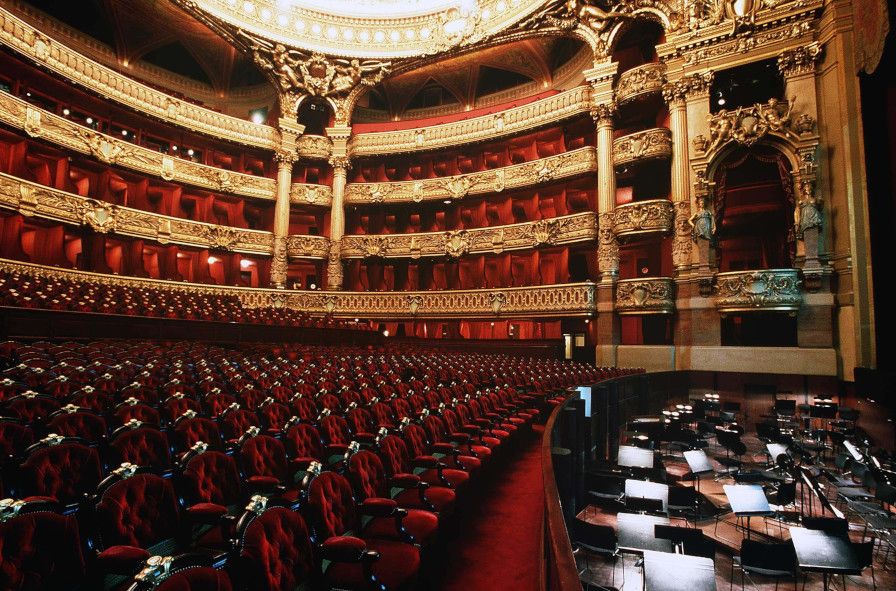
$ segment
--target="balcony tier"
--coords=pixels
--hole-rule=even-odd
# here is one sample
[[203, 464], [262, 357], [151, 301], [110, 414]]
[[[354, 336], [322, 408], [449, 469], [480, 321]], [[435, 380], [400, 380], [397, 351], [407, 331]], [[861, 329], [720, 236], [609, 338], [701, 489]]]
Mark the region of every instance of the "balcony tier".
[[647, 63], [627, 71], [620, 75], [615, 89], [616, 103], [621, 104], [642, 99], [661, 92], [665, 79], [666, 66], [662, 63]]
[[591, 211], [577, 214], [517, 224], [465, 230], [405, 234], [349, 235], [342, 238], [341, 253], [343, 258], [385, 257], [390, 258], [415, 258], [437, 256], [459, 257], [467, 254], [498, 253], [510, 250], [530, 249], [541, 246], [555, 246], [596, 240], [597, 236], [597, 215]]
[[618, 314], [671, 314], [675, 311], [674, 283], [673, 279], [662, 277], [621, 280], [617, 282], [615, 308]]
[[671, 201], [664, 199], [632, 202], [616, 206], [613, 214], [614, 224], [614, 232], [617, 237], [625, 237], [657, 232], [662, 233], [670, 233], [674, 225], [674, 205]]
[[802, 303], [801, 282], [798, 269], [769, 269], [720, 273], [716, 275], [715, 298], [716, 308], [721, 312], [778, 311], [797, 311]]
[[654, 128], [630, 134], [617, 138], [613, 143], [613, 157], [614, 165], [619, 167], [638, 162], [657, 159], [670, 159], [672, 155], [672, 140], [670, 130], [665, 128]]

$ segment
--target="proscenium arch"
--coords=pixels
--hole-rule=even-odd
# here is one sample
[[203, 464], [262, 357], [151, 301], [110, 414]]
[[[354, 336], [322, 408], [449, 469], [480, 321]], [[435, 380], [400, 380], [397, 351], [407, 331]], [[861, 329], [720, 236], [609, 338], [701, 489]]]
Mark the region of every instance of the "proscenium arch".
[[751, 149], [756, 146], [767, 146], [782, 154], [786, 158], [790, 165], [791, 180], [798, 195], [798, 179], [800, 172], [800, 164], [799, 147], [788, 138], [778, 133], [770, 132], [748, 147], [732, 139], [716, 149], [711, 153], [706, 155], [708, 160], [705, 169], [705, 179], [712, 181], [715, 177], [720, 165], [724, 163], [729, 156], [739, 148], [744, 147]]

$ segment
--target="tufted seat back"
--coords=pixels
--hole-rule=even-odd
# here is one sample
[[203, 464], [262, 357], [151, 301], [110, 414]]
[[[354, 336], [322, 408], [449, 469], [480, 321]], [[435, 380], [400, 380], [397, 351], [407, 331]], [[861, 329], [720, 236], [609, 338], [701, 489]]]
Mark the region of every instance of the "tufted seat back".
[[37, 591], [68, 588], [71, 583], [83, 579], [85, 569], [77, 520], [72, 516], [64, 516], [45, 508], [31, 510], [27, 504], [15, 516], [0, 522], [0, 591]]
[[123, 424], [133, 419], [146, 423], [154, 425], [160, 425], [160, 413], [154, 408], [144, 403], [132, 404], [121, 404], [115, 410], [114, 414], [118, 423]]
[[66, 437], [79, 437], [91, 442], [97, 442], [105, 438], [107, 431], [106, 421], [100, 415], [89, 412], [80, 411], [69, 413], [62, 410], [60, 414], [56, 414], [48, 423], [47, 428], [49, 432], [57, 433]]
[[295, 415], [304, 421], [313, 421], [317, 416], [319, 411], [313, 400], [304, 396], [301, 398], [296, 398], [291, 401], [291, 405]]
[[410, 453], [415, 457], [427, 455], [428, 439], [427, 435], [424, 429], [418, 425], [414, 424], [410, 424], [405, 427], [403, 431], [403, 437], [408, 446]]
[[150, 473], [140, 473], [114, 483], [104, 490], [96, 507], [96, 523], [102, 547], [107, 548], [114, 545], [128, 545], [146, 549], [160, 542], [177, 537], [180, 520], [175, 492], [169, 480]]
[[214, 503], [225, 506], [235, 504], [240, 501], [241, 494], [239, 473], [234, 459], [230, 456], [221, 452], [212, 450], [197, 455], [189, 460], [183, 472], [183, 477], [190, 501], [194, 503]]
[[357, 532], [359, 528], [359, 521], [351, 486], [346, 478], [333, 472], [324, 472], [312, 481], [309, 491], [309, 512], [319, 540], [322, 541], [330, 537], [342, 535], [348, 532]]
[[268, 476], [273, 477], [282, 482], [286, 477], [288, 469], [285, 449], [282, 443], [275, 438], [265, 435], [259, 435], [245, 440], [240, 448], [240, 458], [243, 471], [246, 476]]
[[164, 433], [155, 428], [149, 427], [139, 427], [135, 429], [129, 429], [125, 428], [114, 436], [109, 446], [109, 459], [111, 465], [117, 466], [124, 462], [128, 462], [136, 465], [164, 469], [171, 467], [171, 456], [167, 438]]
[[373, 497], [388, 497], [388, 485], [383, 464], [379, 457], [370, 451], [361, 450], [351, 456], [348, 467], [348, 473], [355, 490], [362, 499]]
[[226, 412], [220, 419], [221, 429], [225, 438], [229, 440], [237, 439], [251, 427], [258, 426], [259, 421], [257, 416], [254, 412], [244, 409], [233, 409]]
[[52, 497], [63, 503], [77, 502], [86, 494], [94, 491], [102, 476], [99, 455], [95, 449], [76, 442], [64, 442], [57, 445], [36, 447], [29, 454], [21, 467], [20, 475], [23, 491], [26, 495]]
[[386, 472], [390, 474], [407, 473], [411, 472], [410, 463], [410, 458], [407, 446], [402, 439], [394, 435], [388, 435], [379, 441], [379, 455], [383, 462]]
[[316, 428], [306, 423], [299, 423], [292, 426], [286, 431], [285, 436], [286, 448], [291, 457], [296, 458], [311, 458], [317, 460], [323, 458], [324, 450], [320, 435]]
[[297, 589], [310, 577], [313, 566], [313, 555], [306, 524], [299, 514], [284, 507], [270, 507], [250, 521], [245, 527], [239, 540], [239, 555], [244, 568], [245, 586], [252, 591], [272, 591]]
[[221, 449], [222, 445], [220, 430], [215, 422], [210, 419], [202, 417], [196, 417], [192, 418], [185, 418], [178, 420], [174, 428], [176, 445], [178, 449], [187, 449], [193, 446], [197, 441], [202, 441], [208, 444], [215, 449]]
[[348, 424], [344, 418], [336, 415], [330, 415], [323, 418], [320, 423], [320, 430], [323, 437], [329, 444], [348, 444], [351, 440], [351, 435], [349, 431]]
[[0, 419], [0, 461], [4, 461], [10, 457], [17, 457], [23, 454], [26, 449], [33, 443], [34, 439], [33, 432], [29, 426], [21, 422], [11, 419]]

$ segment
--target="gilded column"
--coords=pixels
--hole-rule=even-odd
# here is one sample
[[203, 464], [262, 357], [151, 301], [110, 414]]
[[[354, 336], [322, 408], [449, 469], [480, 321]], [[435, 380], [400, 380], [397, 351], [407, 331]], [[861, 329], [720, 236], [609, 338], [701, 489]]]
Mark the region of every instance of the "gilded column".
[[330, 220], [330, 246], [327, 271], [327, 289], [332, 290], [338, 290], [342, 288], [343, 278], [343, 270], [340, 252], [342, 238], [344, 234], [345, 225], [344, 196], [347, 177], [347, 172], [350, 167], [350, 159], [346, 156], [334, 156], [330, 158], [330, 163], [333, 168], [333, 177], [332, 198]]
[[278, 164], [276, 201], [275, 203], [273, 232], [274, 236], [273, 251], [273, 259], [271, 267], [271, 283], [273, 287], [280, 288], [285, 287], [288, 261], [287, 256], [287, 239], [289, 231], [290, 199], [293, 165], [297, 158], [295, 150], [281, 149], [275, 155], [275, 159]]
[[673, 264], [678, 275], [689, 267], [691, 260], [692, 245], [689, 221], [691, 214], [690, 177], [690, 166], [688, 146], [688, 128], [686, 96], [679, 84], [671, 83], [663, 86], [663, 95], [669, 107], [672, 139], [671, 184], [671, 198], [674, 208], [674, 232], [672, 250]]
[[596, 139], [597, 143], [596, 155], [598, 170], [598, 179], [597, 194], [599, 221], [598, 263], [602, 282], [613, 282], [618, 275], [619, 265], [619, 245], [613, 230], [613, 224], [616, 195], [616, 183], [612, 149], [613, 143], [613, 117], [616, 111], [616, 103], [609, 102], [596, 105], [591, 111], [597, 125]]

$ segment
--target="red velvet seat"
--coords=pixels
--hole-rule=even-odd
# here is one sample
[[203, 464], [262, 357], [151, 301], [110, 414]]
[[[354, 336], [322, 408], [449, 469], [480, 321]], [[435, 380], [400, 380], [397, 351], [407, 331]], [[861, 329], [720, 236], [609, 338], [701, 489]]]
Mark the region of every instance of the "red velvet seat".
[[415, 424], [407, 424], [402, 429], [402, 436], [414, 461], [419, 462], [432, 458], [441, 462], [463, 474], [467, 478], [462, 478], [460, 474], [443, 471], [444, 476], [453, 489], [467, 481], [469, 474], [480, 469], [482, 465], [479, 458], [463, 454], [452, 443], [437, 443], [431, 445], [423, 428]]
[[315, 559], [304, 519], [296, 512], [284, 507], [275, 505], [267, 506], [267, 500], [261, 497], [253, 499], [237, 526], [237, 550], [238, 562], [235, 571], [238, 575], [240, 588], [250, 591], [275, 591], [300, 588], [304, 584], [308, 584], [316, 570]]
[[183, 538], [176, 494], [170, 480], [150, 473], [132, 473], [125, 469], [119, 469], [104, 481], [99, 489], [95, 511], [97, 538], [97, 566], [102, 574], [129, 575], [136, 573], [144, 561], [152, 555], [157, 546], [164, 543], [167, 549], [177, 547]]
[[287, 452], [293, 466], [305, 468], [313, 462], [325, 463], [327, 458], [325, 449], [318, 430], [313, 426], [306, 423], [296, 423], [287, 428], [284, 434], [284, 440]]
[[180, 417], [174, 424], [174, 435], [175, 449], [181, 451], [188, 449], [200, 441], [206, 443], [213, 449], [223, 449], [223, 443], [219, 427], [213, 420], [203, 417], [193, 416], [188, 412]]
[[296, 470], [293, 470], [288, 462], [284, 446], [280, 441], [267, 435], [259, 434], [254, 430], [249, 432], [240, 440], [239, 455], [242, 472], [252, 490], [268, 494], [275, 494], [291, 501], [297, 501], [300, 491], [293, 486], [292, 476]]
[[0, 575], [0, 591], [40, 591], [71, 588], [83, 582], [85, 570], [78, 524], [74, 516], [64, 516], [57, 512], [55, 503], [39, 500], [25, 502], [8, 499], [0, 502]]
[[254, 412], [234, 406], [232, 406], [223, 412], [219, 418], [219, 422], [222, 434], [228, 442], [238, 440], [249, 428], [261, 426], [258, 416]]
[[447, 426], [441, 417], [430, 414], [423, 419], [423, 426], [430, 441], [434, 447], [442, 447], [450, 445], [478, 459], [485, 464], [491, 458], [492, 450], [486, 446], [477, 444], [472, 441], [472, 436], [466, 433], [449, 431]]
[[64, 504], [75, 504], [83, 501], [86, 495], [92, 493], [100, 481], [102, 474], [100, 459], [96, 449], [87, 446], [75, 439], [53, 438], [48, 437], [30, 447], [26, 452], [26, 458], [19, 470], [21, 489], [21, 496], [32, 496], [51, 497]]
[[[417, 460], [412, 459], [406, 444], [402, 439], [394, 435], [388, 435], [379, 440], [378, 453], [383, 463], [387, 476], [396, 478], [401, 477], [413, 476], [430, 485], [426, 492], [426, 496], [430, 507], [440, 514], [450, 512], [453, 508], [456, 498], [455, 489], [462, 488], [469, 480], [469, 474], [461, 470], [451, 469], [435, 458], [424, 458]], [[428, 508], [421, 503], [420, 508]], [[410, 506], [419, 506], [412, 503]]]
[[151, 557], [143, 566], [128, 591], [232, 591], [233, 587], [230, 578], [226, 572], [215, 569], [208, 565], [209, 560], [205, 557], [189, 555], [182, 555], [174, 557], [165, 557], [159, 556]]
[[130, 398], [116, 405], [113, 415], [118, 424], [122, 425], [132, 420], [151, 425], [161, 426], [161, 417], [158, 410], [149, 405], [142, 402], [135, 398]]
[[98, 413], [72, 405], [67, 405], [51, 415], [46, 427], [48, 432], [57, 433], [65, 437], [78, 437], [92, 443], [97, 443], [106, 439], [107, 431], [106, 421]]
[[[361, 590], [370, 588], [368, 573], [389, 590], [408, 589], [413, 587], [420, 565], [420, 552], [413, 544], [387, 539], [380, 539], [363, 535], [359, 537], [346, 537], [347, 532], [362, 532], [361, 521], [362, 509], [356, 506], [349, 480], [333, 472], [324, 472], [312, 481], [310, 486], [308, 506], [315, 532], [324, 556], [329, 552], [342, 556], [351, 555], [358, 558], [356, 562], [338, 562], [331, 565], [324, 574], [326, 581], [329, 585]], [[379, 557], [371, 563], [362, 562], [365, 551], [374, 551]], [[378, 513], [381, 519], [384, 514], [372, 507], [365, 513]]]
[[[393, 479], [387, 478], [382, 462], [377, 455], [369, 451], [361, 450], [351, 456], [347, 468], [347, 474], [353, 486], [357, 499], [363, 503], [391, 500], [407, 512], [401, 521], [403, 531], [398, 529], [397, 520], [380, 518], [371, 520], [363, 531], [364, 535], [408, 541], [407, 535], [411, 536], [411, 541], [423, 547], [433, 542], [439, 526], [439, 517], [431, 511], [434, 509], [427, 496], [428, 485], [420, 480], [409, 475], [403, 478]], [[403, 489], [393, 497], [389, 491], [394, 488]]]
[[134, 422], [123, 426], [113, 432], [109, 442], [108, 463], [112, 466], [118, 466], [125, 462], [158, 470], [168, 470], [171, 466], [171, 456], [167, 436], [156, 428], [151, 426], [145, 426], [138, 422]]

